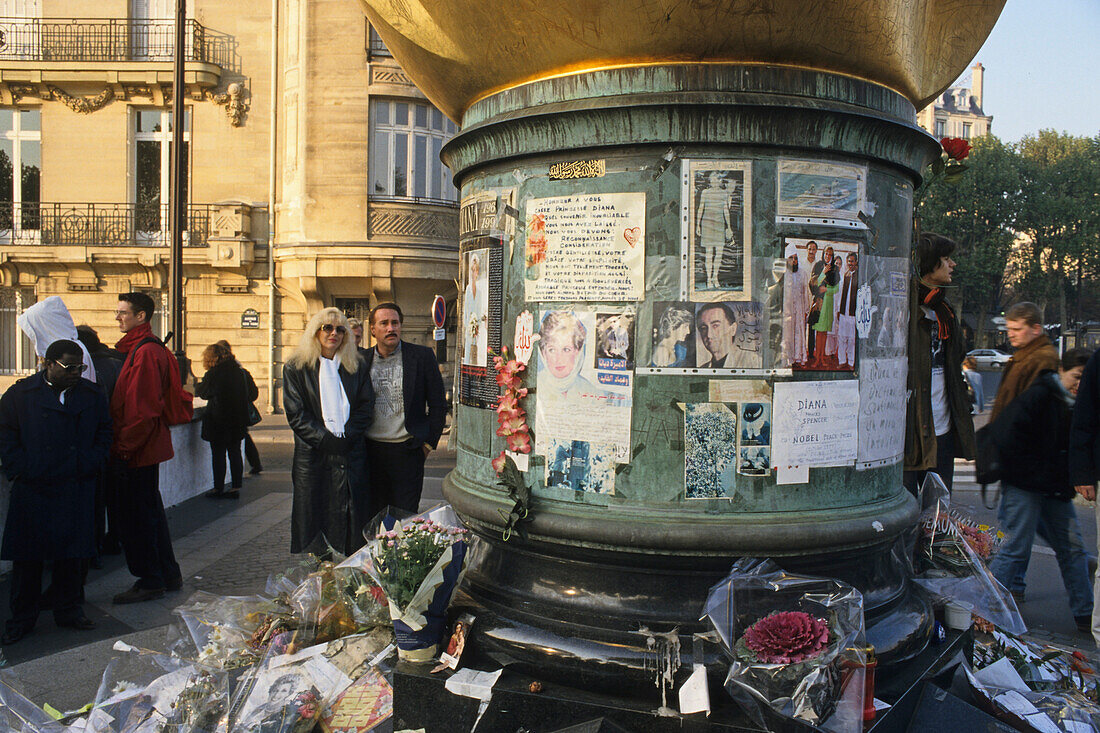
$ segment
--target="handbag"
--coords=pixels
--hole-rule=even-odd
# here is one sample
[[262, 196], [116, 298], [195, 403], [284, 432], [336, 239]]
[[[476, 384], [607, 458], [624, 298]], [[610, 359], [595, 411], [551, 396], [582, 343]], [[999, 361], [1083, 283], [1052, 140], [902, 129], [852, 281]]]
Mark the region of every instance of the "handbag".
[[254, 426], [260, 422], [262, 418], [254, 403], [249, 403], [248, 408], [248, 422], [247, 424], [249, 427]]
[[991, 422], [978, 430], [975, 434], [976, 451], [975, 460], [975, 479], [977, 483], [984, 485], [995, 483], [1003, 478], [1001, 459], [996, 433], [996, 422]]

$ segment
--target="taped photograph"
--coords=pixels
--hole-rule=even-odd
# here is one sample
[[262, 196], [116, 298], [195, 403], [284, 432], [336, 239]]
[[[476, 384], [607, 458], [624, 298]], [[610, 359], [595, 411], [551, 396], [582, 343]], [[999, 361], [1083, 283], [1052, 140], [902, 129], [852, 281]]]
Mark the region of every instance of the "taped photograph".
[[689, 368], [695, 366], [695, 305], [687, 302], [655, 302], [653, 308], [652, 348], [649, 366], [667, 368]]
[[741, 446], [771, 446], [771, 407], [769, 403], [747, 402], [741, 404], [741, 417], [740, 440]]
[[602, 370], [633, 370], [635, 363], [634, 353], [635, 341], [635, 316], [631, 313], [596, 313], [596, 368]]
[[610, 446], [581, 441], [563, 441], [551, 440], [547, 454], [546, 471], [546, 488], [558, 488], [602, 494], [614, 494], [615, 460]]
[[731, 496], [735, 485], [737, 464], [737, 405], [728, 403], [693, 403], [684, 405], [685, 427], [685, 481], [686, 497], [690, 499], [722, 498]]
[[684, 240], [688, 249], [688, 298], [696, 301], [745, 300], [751, 298], [751, 164], [746, 161], [711, 161], [689, 160], [685, 162], [684, 199], [687, 210], [684, 222], [686, 229]]
[[857, 294], [859, 283], [858, 243], [827, 240], [787, 238], [785, 242], [785, 270], [783, 276], [783, 337], [777, 366], [809, 371], [853, 371], [855, 367], [857, 336], [856, 328]]
[[865, 207], [866, 193], [866, 168], [847, 164], [811, 161], [780, 160], [778, 164], [778, 189], [777, 218], [792, 217], [802, 217], [816, 219], [838, 219], [858, 223], [858, 214]]
[[700, 368], [719, 369], [762, 369], [763, 360], [762, 305], [755, 302], [720, 302], [696, 304], [696, 366]]
[[767, 476], [771, 470], [771, 447], [757, 446], [743, 446], [740, 450], [740, 454], [738, 462], [738, 473], [748, 476]]

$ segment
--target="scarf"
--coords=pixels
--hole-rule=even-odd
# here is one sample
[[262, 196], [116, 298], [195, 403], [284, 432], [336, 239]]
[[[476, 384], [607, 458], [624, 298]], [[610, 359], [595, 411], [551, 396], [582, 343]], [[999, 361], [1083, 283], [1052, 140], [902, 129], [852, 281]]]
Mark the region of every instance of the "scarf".
[[956, 316], [946, 300], [946, 293], [943, 287], [930, 288], [922, 281], [918, 282], [918, 295], [919, 301], [922, 305], [931, 309], [936, 313], [937, 317], [939, 340], [945, 341], [951, 338], [951, 324]]

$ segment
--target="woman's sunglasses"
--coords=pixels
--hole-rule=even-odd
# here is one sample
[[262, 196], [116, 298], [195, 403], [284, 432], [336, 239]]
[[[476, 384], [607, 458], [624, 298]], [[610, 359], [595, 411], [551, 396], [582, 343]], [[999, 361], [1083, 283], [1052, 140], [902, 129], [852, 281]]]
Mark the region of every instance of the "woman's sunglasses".
[[339, 325], [328, 323], [321, 325], [320, 330], [326, 334], [331, 333], [334, 331], [338, 334], [343, 335], [346, 333], [346, 329], [343, 325]]

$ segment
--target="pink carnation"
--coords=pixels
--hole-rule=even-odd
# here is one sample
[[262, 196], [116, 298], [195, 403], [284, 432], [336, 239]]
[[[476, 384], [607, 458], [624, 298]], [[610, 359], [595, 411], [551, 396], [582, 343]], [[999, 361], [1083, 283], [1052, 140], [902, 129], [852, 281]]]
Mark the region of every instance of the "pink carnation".
[[759, 620], [746, 630], [743, 637], [746, 646], [754, 652], [760, 662], [785, 664], [801, 662], [818, 655], [827, 647], [829, 636], [828, 626], [824, 620], [803, 612], [777, 612]]

